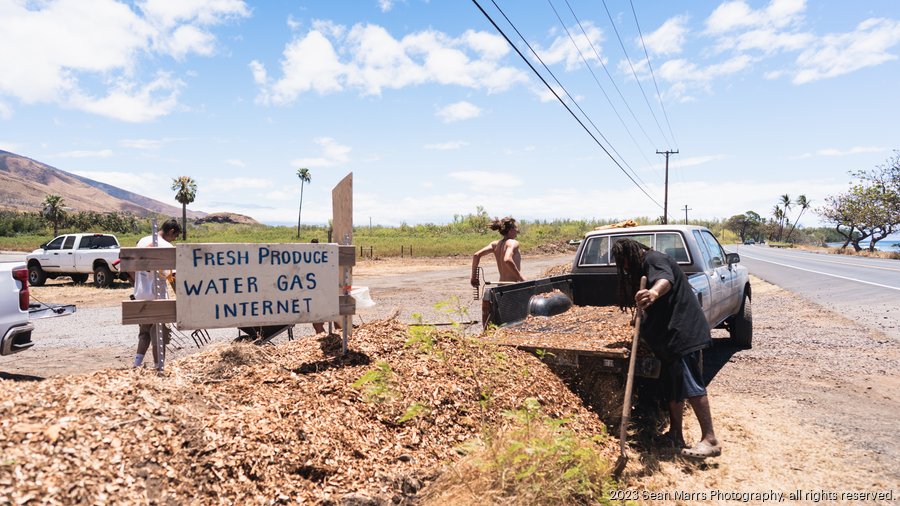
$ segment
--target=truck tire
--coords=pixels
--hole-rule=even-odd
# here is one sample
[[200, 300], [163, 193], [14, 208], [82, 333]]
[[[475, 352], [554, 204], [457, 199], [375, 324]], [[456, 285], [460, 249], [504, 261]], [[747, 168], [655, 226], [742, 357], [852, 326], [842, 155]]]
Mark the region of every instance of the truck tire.
[[47, 276], [39, 264], [36, 263], [28, 266], [28, 282], [30, 286], [44, 286]]
[[75, 284], [83, 284], [87, 282], [88, 278], [88, 274], [73, 274], [72, 273], [71, 278]]
[[729, 329], [731, 343], [735, 346], [742, 349], [750, 349], [752, 346], [752, 309], [750, 296], [744, 293], [744, 298], [741, 307], [736, 315], [734, 315]]
[[112, 272], [106, 264], [100, 264], [95, 267], [93, 272], [94, 286], [101, 288], [105, 288], [110, 286], [113, 280]]

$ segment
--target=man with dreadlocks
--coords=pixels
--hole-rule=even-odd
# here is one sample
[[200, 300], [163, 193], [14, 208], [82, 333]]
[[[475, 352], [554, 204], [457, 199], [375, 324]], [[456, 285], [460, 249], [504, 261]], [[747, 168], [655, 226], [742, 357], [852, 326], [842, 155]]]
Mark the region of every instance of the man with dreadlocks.
[[[502, 238], [488, 244], [473, 255], [471, 283], [475, 287], [479, 286], [478, 269], [481, 257], [492, 253], [496, 261], [499, 273], [499, 282], [504, 283], [524, 281], [521, 271], [521, 257], [519, 249], [519, 244], [516, 240], [518, 229], [515, 218], [508, 216], [501, 220], [496, 218], [491, 223], [490, 228], [499, 232]], [[487, 327], [491, 306], [489, 294], [490, 290], [486, 288], [484, 292], [482, 307], [482, 324]]]
[[[620, 308], [640, 307], [644, 312], [639, 335], [645, 340], [662, 363], [660, 378], [660, 393], [668, 403], [670, 418], [669, 440], [677, 447], [681, 447], [682, 456], [701, 459], [721, 455], [721, 447], [714, 433], [710, 406], [701, 371], [701, 350], [711, 345], [711, 333], [704, 314], [687, 278], [674, 259], [631, 239], [622, 239], [613, 244], [612, 251], [618, 271]], [[692, 448], [685, 446], [682, 429], [685, 398], [689, 402], [700, 424], [701, 440]], [[640, 278], [646, 275], [649, 288], [640, 290]]]

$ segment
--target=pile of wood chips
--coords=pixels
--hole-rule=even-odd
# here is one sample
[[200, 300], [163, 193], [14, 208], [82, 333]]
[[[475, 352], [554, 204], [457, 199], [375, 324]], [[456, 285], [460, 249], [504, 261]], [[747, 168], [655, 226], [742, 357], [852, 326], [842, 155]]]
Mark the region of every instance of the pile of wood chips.
[[[629, 356], [635, 328], [631, 325], [631, 314], [613, 306], [574, 306], [567, 311], [551, 317], [531, 316], [521, 323], [498, 329], [494, 335], [494, 340], [500, 344], [550, 350], [580, 350], [592, 352], [603, 352], [603, 354]], [[650, 353], [642, 347], [639, 354]]]
[[[504, 422], [503, 411], [520, 407], [526, 397], [538, 398], [547, 414], [571, 419], [567, 426], [585, 436], [603, 433], [604, 426], [555, 375], [533, 355], [450, 333], [434, 334], [424, 341], [410, 344], [406, 325], [391, 319], [367, 324], [355, 330], [349, 355], [341, 356], [339, 336], [300, 339], [276, 346], [221, 345], [168, 365], [163, 377], [148, 369], [105, 370], [88, 375], [49, 379], [35, 383], [0, 381], [0, 504], [267, 504], [290, 503], [370, 504], [407, 504], [457, 457], [460, 443], [474, 441], [486, 429]], [[377, 396], [361, 379], [382, 370]], [[614, 441], [606, 439], [597, 449], [613, 459], [617, 450]]]

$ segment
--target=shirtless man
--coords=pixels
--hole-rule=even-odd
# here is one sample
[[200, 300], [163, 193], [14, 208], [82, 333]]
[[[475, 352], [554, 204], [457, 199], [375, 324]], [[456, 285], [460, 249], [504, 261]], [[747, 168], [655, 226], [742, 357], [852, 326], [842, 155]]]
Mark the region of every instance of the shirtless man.
[[[493, 230], [498, 230], [503, 238], [493, 242], [476, 252], [473, 256], [471, 284], [477, 287], [479, 283], [477, 271], [481, 257], [493, 252], [497, 265], [501, 283], [507, 283], [525, 281], [520, 271], [521, 259], [519, 248], [519, 242], [515, 240], [518, 230], [515, 220], [511, 217], [506, 217], [501, 220], [495, 219], [489, 227]], [[482, 323], [486, 328], [490, 314], [491, 306], [489, 297], [490, 289], [486, 288], [483, 299], [482, 308]]]

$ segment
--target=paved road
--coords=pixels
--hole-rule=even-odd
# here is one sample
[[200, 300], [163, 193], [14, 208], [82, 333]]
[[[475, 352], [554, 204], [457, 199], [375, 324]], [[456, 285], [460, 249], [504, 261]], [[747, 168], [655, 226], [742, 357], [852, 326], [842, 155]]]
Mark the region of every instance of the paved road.
[[729, 251], [737, 251], [741, 257], [741, 264], [746, 266], [752, 274], [858, 321], [868, 327], [882, 332], [900, 342], [900, 262], [895, 260], [824, 254], [760, 246], [748, 246], [741, 245], [728, 247]]

